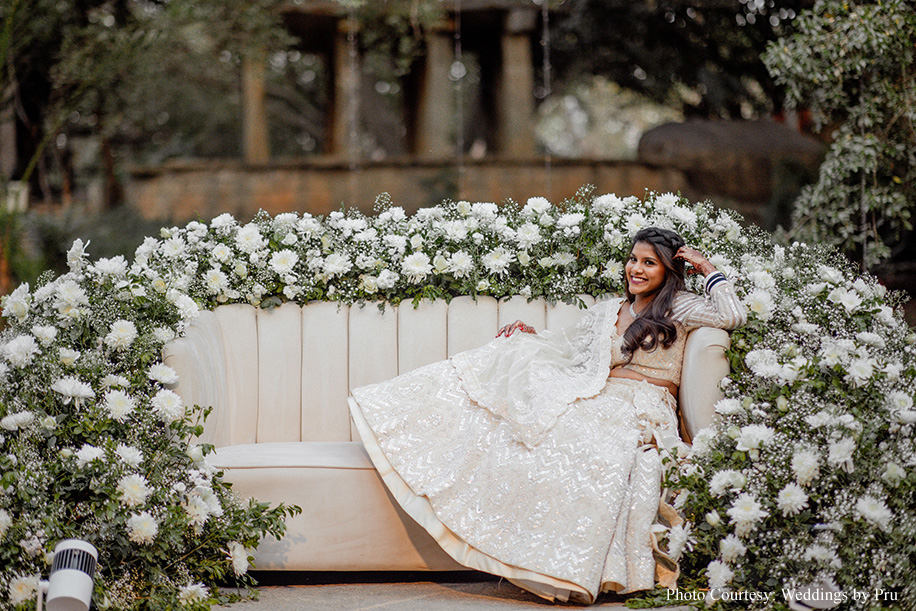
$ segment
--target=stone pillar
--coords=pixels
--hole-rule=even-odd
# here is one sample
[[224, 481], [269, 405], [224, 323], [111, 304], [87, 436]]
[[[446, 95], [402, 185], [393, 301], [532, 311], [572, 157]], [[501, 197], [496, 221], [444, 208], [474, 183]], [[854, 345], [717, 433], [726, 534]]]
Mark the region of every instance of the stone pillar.
[[531, 34], [536, 24], [537, 13], [532, 10], [517, 9], [509, 12], [506, 18], [501, 44], [502, 58], [497, 96], [497, 138], [496, 147], [499, 154], [506, 156], [528, 158], [536, 154], [534, 131], [535, 121], [534, 88], [535, 83], [533, 61], [531, 49]]
[[445, 31], [434, 31], [426, 37], [426, 55], [422, 64], [416, 102], [416, 115], [413, 138], [413, 153], [419, 157], [437, 159], [448, 158], [455, 156], [454, 131], [454, 83], [450, 80], [449, 75], [454, 58], [454, 52], [450, 33]]
[[332, 97], [330, 105], [330, 145], [325, 149], [332, 155], [347, 159], [357, 152], [350, 150], [355, 143], [351, 142], [351, 124], [355, 121], [357, 131], [359, 123], [359, 114], [360, 76], [361, 64], [359, 56], [354, 54], [355, 50], [349, 39], [348, 29], [355, 26], [346, 19], [338, 21], [338, 28], [334, 41], [334, 47], [332, 55], [331, 78]]
[[16, 122], [12, 104], [10, 102], [0, 113], [0, 185], [11, 179], [16, 169], [18, 161], [17, 154], [16, 129]]
[[268, 162], [270, 157], [267, 121], [265, 101], [265, 65], [262, 57], [244, 57], [242, 64], [243, 124], [244, 159], [247, 163], [260, 164]]

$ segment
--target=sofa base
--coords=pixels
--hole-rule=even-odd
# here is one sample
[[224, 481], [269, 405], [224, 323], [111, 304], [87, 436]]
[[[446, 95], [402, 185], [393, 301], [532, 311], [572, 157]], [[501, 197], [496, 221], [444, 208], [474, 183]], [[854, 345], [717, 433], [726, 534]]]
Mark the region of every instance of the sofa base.
[[287, 533], [279, 542], [271, 536], [263, 540], [254, 555], [256, 568], [260, 570], [351, 571], [445, 571], [468, 570], [446, 554], [429, 534], [401, 510], [388, 492], [360, 442], [277, 442], [237, 445], [219, 448], [208, 458], [214, 467], [225, 472], [225, 478], [241, 498], [254, 497], [263, 502], [299, 505], [303, 513], [287, 520]]

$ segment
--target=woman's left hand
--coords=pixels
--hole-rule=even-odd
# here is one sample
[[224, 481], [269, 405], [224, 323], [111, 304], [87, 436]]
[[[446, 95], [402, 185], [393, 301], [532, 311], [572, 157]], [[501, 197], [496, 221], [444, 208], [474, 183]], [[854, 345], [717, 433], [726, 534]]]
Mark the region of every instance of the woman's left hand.
[[497, 337], [503, 336], [508, 337], [517, 331], [525, 333], [535, 334], [536, 330], [532, 327], [517, 319], [516, 321], [501, 328], [498, 332], [496, 336]]
[[717, 270], [704, 256], [704, 255], [697, 250], [687, 246], [682, 246], [675, 254], [673, 258], [682, 260], [689, 264], [693, 268], [687, 270], [687, 273], [699, 273], [707, 275]]

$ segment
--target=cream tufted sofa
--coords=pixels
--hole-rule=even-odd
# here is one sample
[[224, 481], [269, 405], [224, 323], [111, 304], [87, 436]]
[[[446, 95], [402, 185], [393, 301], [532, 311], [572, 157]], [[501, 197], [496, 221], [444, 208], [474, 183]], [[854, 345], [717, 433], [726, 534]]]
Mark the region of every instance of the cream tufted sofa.
[[[288, 522], [288, 533], [281, 541], [265, 540], [255, 553], [257, 568], [277, 570], [451, 570], [463, 568], [439, 549], [438, 544], [396, 506], [373, 467], [351, 423], [346, 400], [350, 389], [380, 381], [490, 341], [499, 327], [520, 318], [540, 330], [573, 327], [583, 311], [566, 303], [550, 306], [540, 300], [456, 297], [449, 303], [424, 301], [417, 309], [407, 303], [381, 311], [374, 305], [348, 307], [329, 302], [316, 302], [303, 307], [289, 303], [268, 311], [247, 305], [227, 305], [203, 312], [182, 337], [164, 347], [164, 361], [178, 372], [180, 380], [175, 389], [188, 405], [214, 406], [201, 441], [217, 446], [209, 462], [223, 470], [240, 496], [301, 506], [303, 513]], [[724, 352], [730, 338], [725, 331], [701, 327], [688, 337], [679, 401], [685, 428], [691, 435], [708, 423], [720, 394], [717, 384], [729, 371]]]

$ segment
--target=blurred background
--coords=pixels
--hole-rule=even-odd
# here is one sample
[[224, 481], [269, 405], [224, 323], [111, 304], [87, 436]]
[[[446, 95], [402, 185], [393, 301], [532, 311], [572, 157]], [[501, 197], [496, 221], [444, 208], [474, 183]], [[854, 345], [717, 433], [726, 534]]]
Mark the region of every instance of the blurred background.
[[[449, 198], [499, 202], [543, 195], [558, 203], [587, 183], [622, 196], [671, 191], [733, 209], [776, 234], [791, 237], [793, 204], [804, 186], [815, 182], [838, 123], [793, 99], [762, 59], [769, 46], [794, 34], [801, 15], [815, 5], [811, 0], [199, 0], [1, 0], [0, 5], [0, 203], [0, 295], [47, 268], [60, 269], [73, 238], [90, 239], [93, 257], [130, 254], [146, 235], [158, 235], [158, 227], [229, 213], [248, 221], [259, 209], [324, 214], [344, 206], [371, 212], [377, 194], [386, 192], [409, 212]], [[851, 249], [892, 288], [916, 287], [912, 248], [905, 230], [877, 262]], [[899, 173], [909, 189], [911, 168]]]

